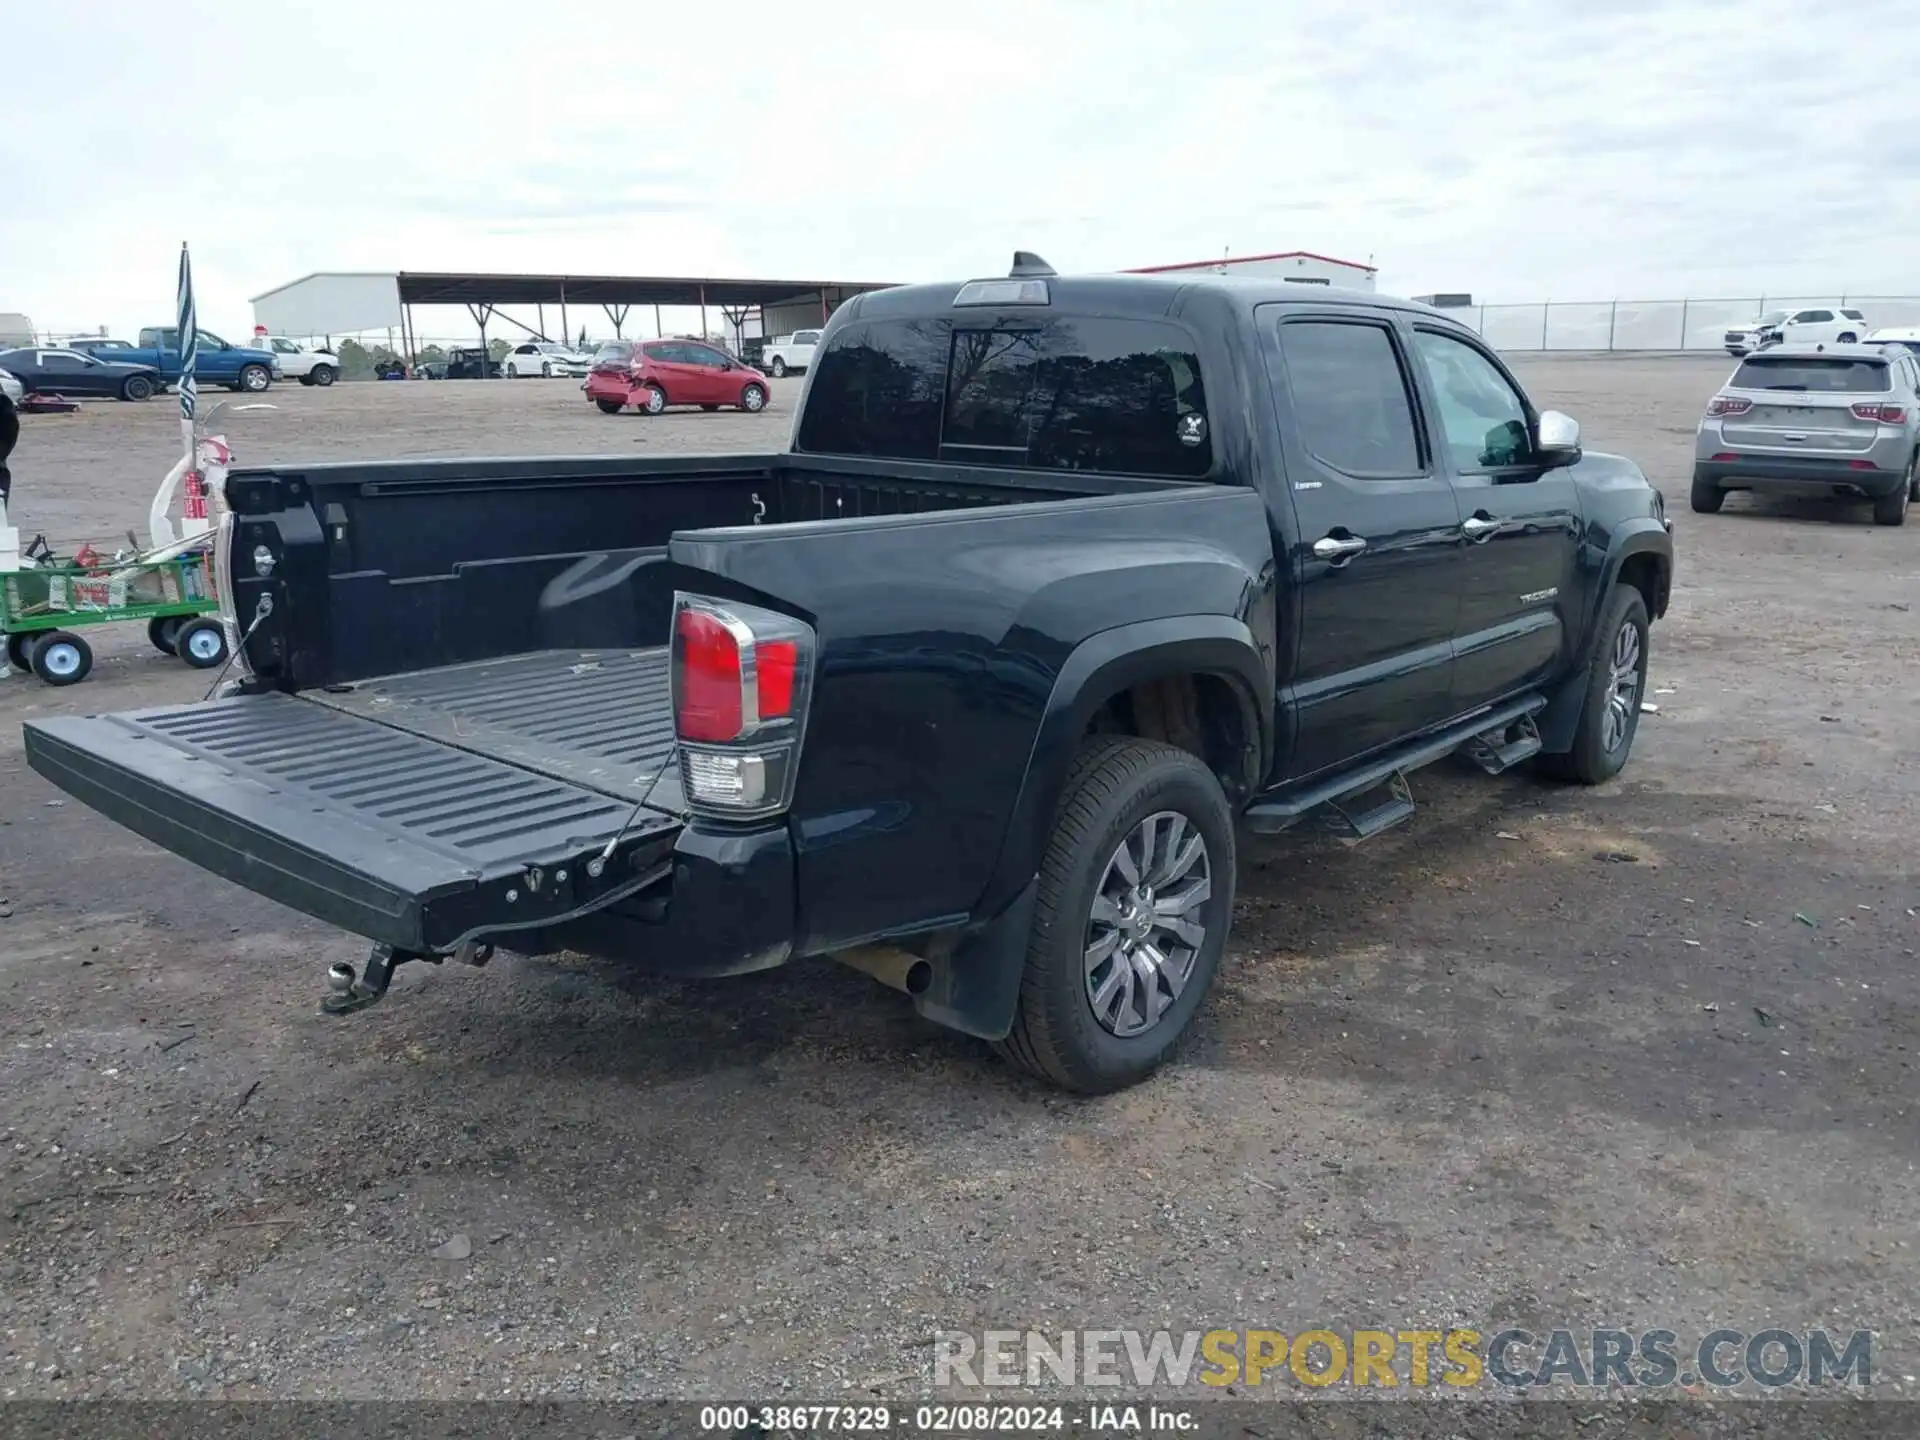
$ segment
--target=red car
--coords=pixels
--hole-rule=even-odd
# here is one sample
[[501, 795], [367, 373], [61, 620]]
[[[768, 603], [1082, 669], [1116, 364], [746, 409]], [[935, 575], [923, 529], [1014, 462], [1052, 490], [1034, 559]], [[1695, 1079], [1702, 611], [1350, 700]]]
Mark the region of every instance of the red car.
[[587, 396], [604, 412], [613, 415], [631, 403], [649, 414], [659, 414], [669, 406], [694, 405], [710, 411], [730, 405], [752, 413], [762, 411], [768, 402], [768, 388], [759, 372], [715, 348], [695, 341], [663, 339], [641, 342], [610, 341], [599, 348], [585, 387]]

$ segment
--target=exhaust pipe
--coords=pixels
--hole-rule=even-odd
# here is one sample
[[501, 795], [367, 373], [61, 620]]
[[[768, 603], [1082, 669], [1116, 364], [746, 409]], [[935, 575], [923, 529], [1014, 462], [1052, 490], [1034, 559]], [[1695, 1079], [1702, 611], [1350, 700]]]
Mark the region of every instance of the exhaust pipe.
[[930, 988], [933, 978], [933, 965], [926, 959], [894, 947], [880, 946], [865, 946], [832, 954], [832, 958], [864, 973], [892, 988], [913, 996], [924, 994]]

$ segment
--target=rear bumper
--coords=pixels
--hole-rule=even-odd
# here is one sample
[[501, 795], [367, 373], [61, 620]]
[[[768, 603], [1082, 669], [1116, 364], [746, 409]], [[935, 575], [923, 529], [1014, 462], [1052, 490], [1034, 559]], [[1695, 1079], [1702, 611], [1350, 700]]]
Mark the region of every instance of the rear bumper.
[[505, 948], [534, 953], [570, 950], [617, 960], [643, 959], [660, 971], [693, 978], [742, 974], [779, 966], [791, 958], [796, 924], [795, 860], [788, 829], [784, 825], [747, 831], [708, 832], [690, 828], [680, 833], [672, 854], [670, 873], [653, 886], [600, 912], [527, 938], [503, 940]]
[[1837, 489], [1874, 498], [1896, 492], [1906, 481], [1904, 470], [1855, 468], [1848, 459], [1768, 457], [1742, 457], [1729, 461], [1696, 460], [1694, 471], [1695, 481], [1709, 481], [1733, 487], [1749, 487], [1817, 495], [1833, 493]]
[[596, 371], [587, 374], [585, 392], [590, 399], [598, 400], [603, 399], [628, 403], [632, 393], [632, 385], [626, 376]]

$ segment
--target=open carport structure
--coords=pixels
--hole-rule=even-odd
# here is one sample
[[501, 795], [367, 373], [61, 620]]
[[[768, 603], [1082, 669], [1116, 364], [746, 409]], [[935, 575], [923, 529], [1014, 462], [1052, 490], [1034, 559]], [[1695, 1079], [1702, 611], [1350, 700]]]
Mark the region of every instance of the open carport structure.
[[[661, 311], [668, 306], [701, 310], [701, 332], [705, 334], [709, 312], [716, 309], [738, 335], [753, 318], [763, 335], [824, 323], [836, 307], [857, 293], [884, 288], [891, 282], [739, 279], [734, 278], [447, 272], [346, 273], [321, 271], [253, 298], [256, 323], [273, 333], [303, 336], [340, 335], [397, 327], [409, 356], [418, 350], [415, 307], [457, 305], [467, 309], [485, 341], [489, 324], [496, 319], [548, 340], [548, 310], [557, 318], [560, 338], [570, 334], [569, 312], [584, 307], [601, 309], [620, 335], [634, 306], [654, 307], [655, 333], [663, 333]], [[534, 326], [499, 311], [507, 305], [536, 311]]]

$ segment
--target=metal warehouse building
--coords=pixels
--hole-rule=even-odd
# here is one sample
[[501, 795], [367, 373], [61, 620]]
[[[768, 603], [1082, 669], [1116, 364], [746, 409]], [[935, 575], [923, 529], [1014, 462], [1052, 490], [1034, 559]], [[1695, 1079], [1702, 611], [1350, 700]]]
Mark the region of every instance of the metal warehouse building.
[[1293, 251], [1139, 267], [1126, 273], [1157, 274], [1199, 273], [1277, 279], [1303, 284], [1332, 286], [1369, 291], [1375, 291], [1377, 268], [1370, 263], [1348, 261], [1304, 251]]
[[779, 334], [823, 324], [835, 308], [856, 293], [888, 287], [879, 282], [753, 280], [713, 278], [404, 272], [319, 272], [253, 297], [255, 324], [270, 333], [304, 338], [349, 335], [382, 330], [398, 331], [409, 354], [417, 348], [413, 309], [418, 306], [460, 306], [485, 335], [499, 307], [509, 305], [536, 313], [534, 327], [504, 314], [500, 320], [547, 339], [571, 334], [570, 310], [601, 309], [620, 335], [633, 306], [654, 307], [655, 333], [660, 333], [663, 306], [701, 310], [701, 333], [707, 333], [708, 311], [717, 311], [737, 336]]

